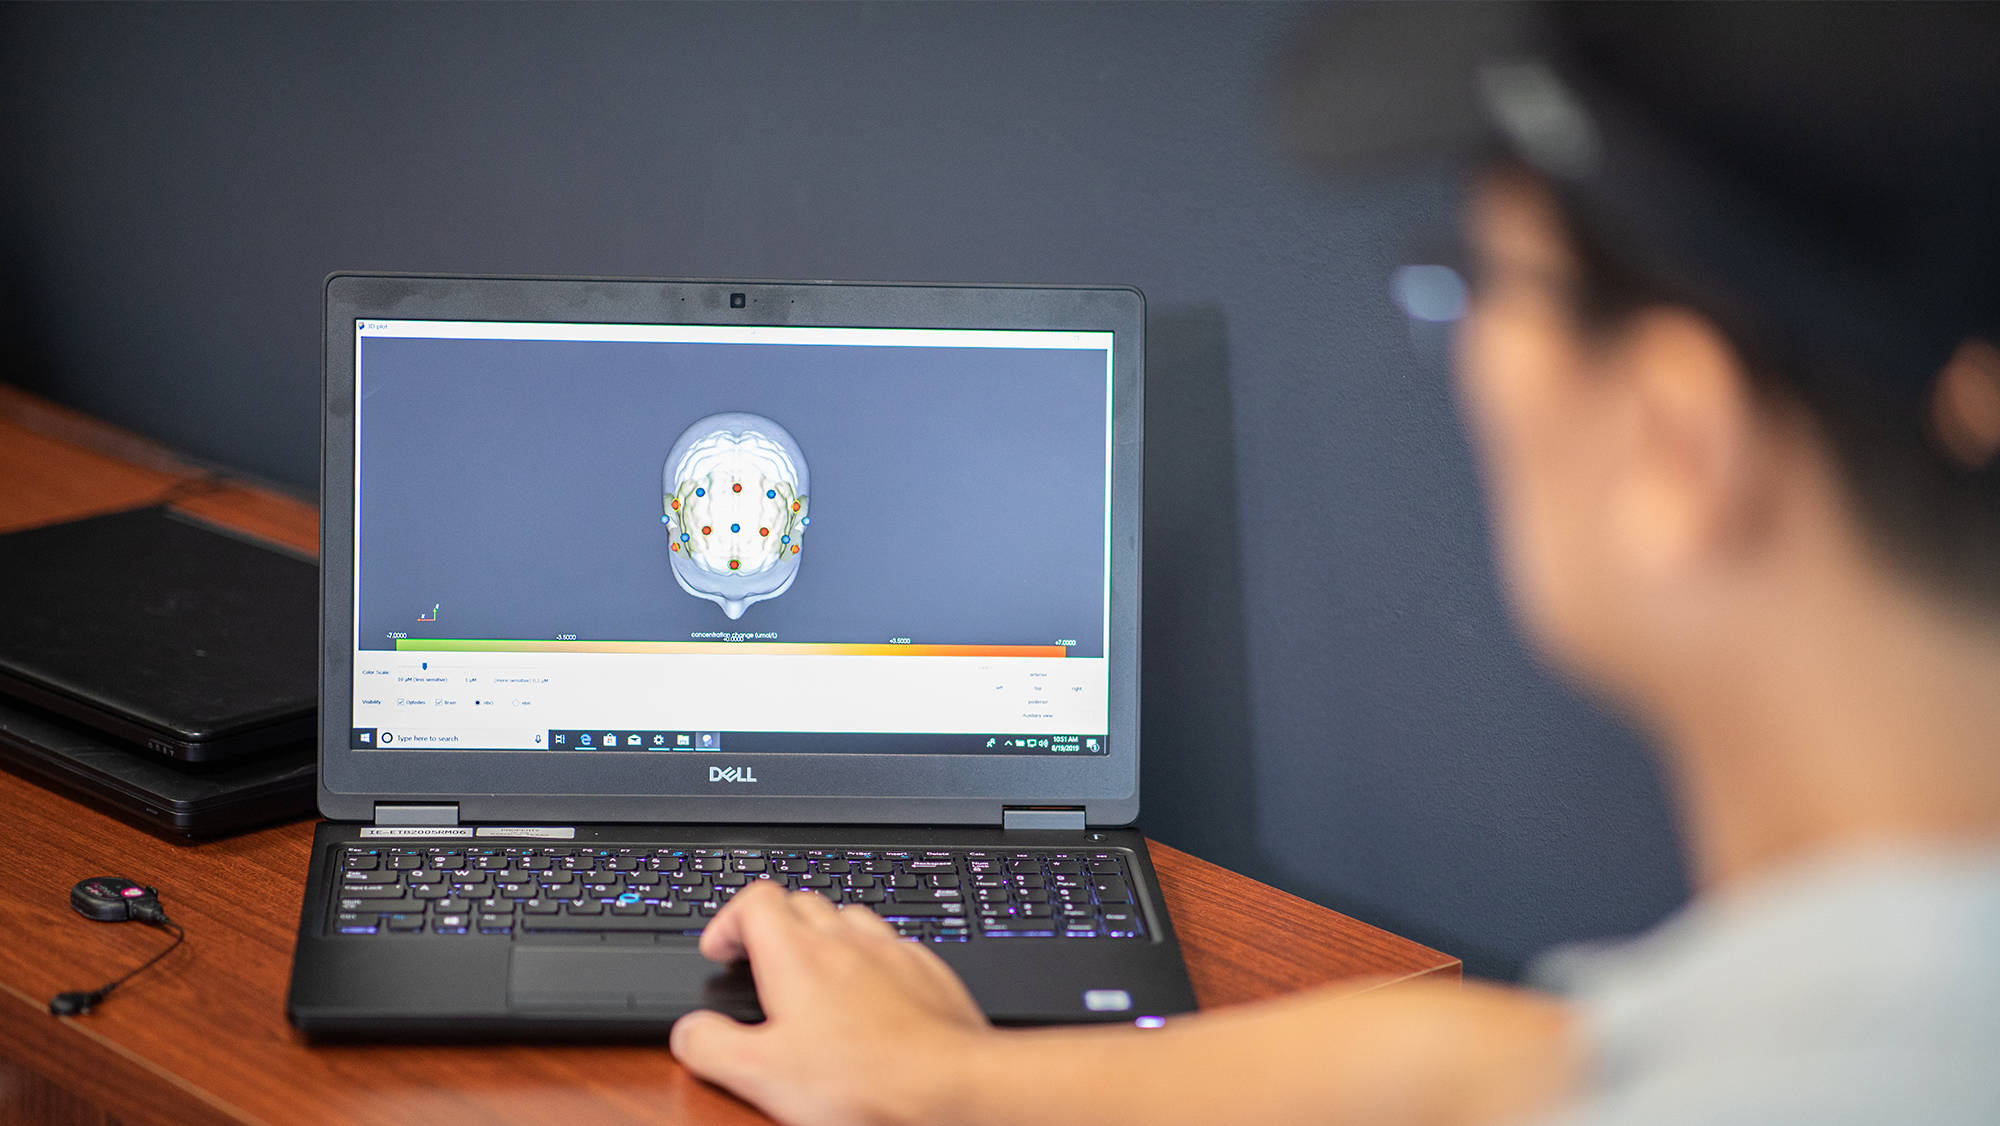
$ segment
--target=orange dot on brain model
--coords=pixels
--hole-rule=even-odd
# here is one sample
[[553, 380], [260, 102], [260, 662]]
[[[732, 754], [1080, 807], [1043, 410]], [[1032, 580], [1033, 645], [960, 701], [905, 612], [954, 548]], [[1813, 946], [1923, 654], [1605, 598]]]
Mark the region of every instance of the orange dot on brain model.
[[742, 492], [742, 487], [741, 483], [736, 483], [732, 485], [732, 491], [738, 493]]
[[799, 545], [795, 544], [791, 548], [792, 553], [795, 554], [799, 553]]
[[800, 510], [800, 505], [798, 501], [794, 501], [791, 506], [792, 511], [796, 512]]
[[759, 531], [760, 536], [768, 537], [770, 533], [769, 527], [761, 527]]
[[734, 571], [740, 567], [740, 561], [735, 559], [729, 560], [729, 568]]

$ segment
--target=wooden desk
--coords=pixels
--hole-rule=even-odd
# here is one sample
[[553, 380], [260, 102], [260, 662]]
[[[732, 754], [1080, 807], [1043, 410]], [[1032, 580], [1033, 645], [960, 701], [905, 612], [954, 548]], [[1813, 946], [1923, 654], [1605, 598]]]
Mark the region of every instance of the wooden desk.
[[[169, 843], [0, 772], [0, 1121], [175, 1123], [264, 1122], [747, 1123], [765, 1121], [744, 1104], [688, 1076], [660, 1046], [306, 1046], [285, 1021], [283, 1006], [311, 833], [303, 821], [197, 847]], [[1156, 843], [1153, 858], [1203, 1006], [1232, 1004], [1331, 982], [1460, 975], [1457, 960]], [[165, 451], [125, 433], [0, 385], [0, 532], [151, 503], [173, 494], [185, 511], [310, 551], [317, 547], [316, 512], [310, 504], [243, 484], [215, 481]], [[67, 887], [90, 875], [124, 875], [155, 884], [189, 937], [186, 945], [89, 1016], [59, 1020], [45, 1012], [49, 997], [62, 990], [94, 987], [136, 964], [168, 940], [151, 928], [88, 923], [67, 908]]]

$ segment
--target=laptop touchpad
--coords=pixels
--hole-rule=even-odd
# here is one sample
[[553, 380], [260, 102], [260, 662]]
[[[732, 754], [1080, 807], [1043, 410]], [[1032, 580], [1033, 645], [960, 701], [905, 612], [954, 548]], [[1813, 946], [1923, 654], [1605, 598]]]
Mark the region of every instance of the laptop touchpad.
[[698, 1008], [716, 1009], [742, 1019], [762, 1019], [749, 973], [745, 965], [720, 966], [702, 957], [693, 945], [541, 944], [518, 942], [512, 947], [509, 977], [509, 1000], [512, 1007], [537, 1009], [568, 1008], [678, 1013]]

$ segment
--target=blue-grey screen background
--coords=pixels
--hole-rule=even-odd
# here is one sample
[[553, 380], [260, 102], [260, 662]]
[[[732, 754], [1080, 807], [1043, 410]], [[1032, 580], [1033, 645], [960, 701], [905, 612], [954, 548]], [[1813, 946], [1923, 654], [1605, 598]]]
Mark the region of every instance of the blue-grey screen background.
[[[1074, 638], [1073, 656], [1103, 655], [1106, 353], [1089, 350], [362, 338], [360, 357], [359, 641], [363, 648], [392, 649], [391, 630], [414, 637], [673, 641], [723, 629], [792, 642], [1043, 644]], [[684, 593], [672, 578], [662, 507], [662, 461], [687, 425], [721, 411], [749, 411], [777, 420], [800, 444], [809, 473], [812, 520], [793, 587], [731, 622], [714, 603]], [[437, 621], [416, 620], [437, 605]]]

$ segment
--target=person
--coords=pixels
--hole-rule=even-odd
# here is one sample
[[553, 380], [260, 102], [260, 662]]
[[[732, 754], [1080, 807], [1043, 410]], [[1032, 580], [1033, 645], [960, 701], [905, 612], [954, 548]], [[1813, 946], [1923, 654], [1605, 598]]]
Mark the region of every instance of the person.
[[713, 959], [749, 959], [769, 1018], [755, 1027], [699, 1011], [675, 1025], [670, 1048], [687, 1067], [788, 1123], [1975, 1123], [2000, 1122], [2000, 575], [2000, 66], [1994, 7], [1825, 5], [1508, 7], [1390, 7], [1343, 14], [1313, 34], [1279, 87], [1280, 122], [1294, 150], [1349, 174], [1396, 147], [1475, 156], [1465, 212], [1470, 298], [1457, 330], [1457, 389], [1489, 491], [1499, 564], [1522, 627], [1545, 658], [1653, 732], [1685, 824], [1697, 887], [1692, 904], [1651, 933], [1612, 947], [1558, 952], [1534, 974], [1541, 988], [1409, 983], [1357, 994], [1315, 993], [1176, 1018], [1160, 1028], [991, 1029], [943, 962], [863, 911], [840, 911], [815, 895], [753, 885], [718, 914], [700, 942]]

